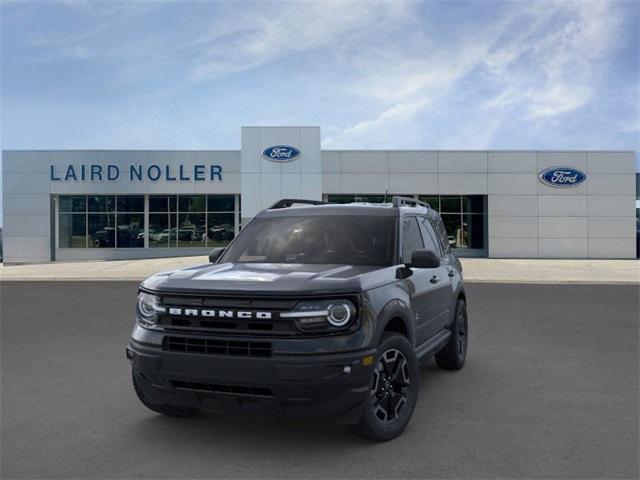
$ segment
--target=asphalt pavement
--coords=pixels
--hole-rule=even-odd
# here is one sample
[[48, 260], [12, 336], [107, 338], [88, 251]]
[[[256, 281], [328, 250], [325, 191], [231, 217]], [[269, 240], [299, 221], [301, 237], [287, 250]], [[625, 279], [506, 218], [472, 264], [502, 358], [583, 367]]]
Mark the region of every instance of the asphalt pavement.
[[340, 426], [325, 421], [205, 414], [186, 419], [166, 418], [144, 409], [133, 393], [125, 348], [133, 320], [136, 283], [114, 282], [4, 282], [0, 283], [1, 383], [0, 454], [2, 478], [534, 478], [638, 478], [639, 395], [638, 338], [639, 291], [637, 285], [577, 285], [469, 284], [470, 347], [466, 368], [456, 373], [441, 371], [430, 361], [421, 371], [421, 393], [412, 421], [402, 437], [382, 445], [362, 440]]

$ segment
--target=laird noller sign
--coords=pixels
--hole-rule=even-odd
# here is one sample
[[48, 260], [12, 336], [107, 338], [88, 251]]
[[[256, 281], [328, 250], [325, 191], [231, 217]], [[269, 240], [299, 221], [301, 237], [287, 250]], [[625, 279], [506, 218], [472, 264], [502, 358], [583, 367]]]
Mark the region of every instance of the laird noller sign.
[[69, 164], [62, 168], [50, 164], [50, 181], [84, 181], [94, 182], [109, 181], [116, 181], [126, 178], [129, 182], [157, 181], [164, 180], [169, 182], [174, 181], [222, 181], [222, 166], [213, 164], [209, 165], [198, 164], [188, 168], [183, 165], [131, 164], [126, 168], [113, 164], [83, 164], [77, 165]]

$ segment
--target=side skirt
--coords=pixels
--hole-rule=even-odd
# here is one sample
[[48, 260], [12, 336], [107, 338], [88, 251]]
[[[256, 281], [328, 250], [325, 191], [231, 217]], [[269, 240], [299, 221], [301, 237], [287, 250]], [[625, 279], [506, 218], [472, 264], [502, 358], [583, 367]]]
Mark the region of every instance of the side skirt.
[[425, 360], [436, 353], [445, 346], [449, 339], [451, 335], [451, 331], [447, 329], [443, 329], [426, 342], [418, 347], [416, 349], [416, 356], [418, 360]]

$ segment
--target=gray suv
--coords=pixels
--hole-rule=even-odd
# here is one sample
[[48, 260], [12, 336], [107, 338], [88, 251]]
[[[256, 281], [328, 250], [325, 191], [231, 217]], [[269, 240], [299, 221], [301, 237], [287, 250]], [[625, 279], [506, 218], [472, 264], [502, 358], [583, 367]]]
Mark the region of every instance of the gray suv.
[[411, 418], [419, 394], [419, 363], [433, 356], [441, 369], [458, 370], [465, 364], [468, 336], [466, 299], [460, 262], [452, 253], [441, 217], [427, 205], [410, 198], [393, 197], [391, 204], [357, 204], [337, 205], [305, 200], [283, 200], [257, 215], [227, 247], [213, 250], [208, 264], [153, 275], [140, 284], [135, 324], [126, 353], [132, 365], [134, 389], [142, 403], [155, 412], [180, 417], [196, 414], [201, 408], [252, 413], [334, 417], [358, 433], [374, 440], [389, 440], [401, 434]]

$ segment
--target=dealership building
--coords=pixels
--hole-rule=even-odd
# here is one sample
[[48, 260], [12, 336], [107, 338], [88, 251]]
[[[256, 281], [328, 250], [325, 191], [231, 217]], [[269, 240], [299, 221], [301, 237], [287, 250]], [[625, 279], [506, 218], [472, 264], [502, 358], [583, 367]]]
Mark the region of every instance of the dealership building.
[[462, 256], [486, 256], [496, 258], [636, 258], [636, 197], [635, 152], [629, 151], [492, 151], [382, 150], [322, 150], [320, 127], [267, 127], [242, 127], [240, 150], [40, 150], [3, 152], [3, 245], [5, 263], [144, 258], [204, 254], [213, 247], [227, 244], [253, 216], [282, 198], [303, 198], [337, 203], [389, 201], [392, 195], [410, 196], [428, 203], [442, 214], [451, 246]]

